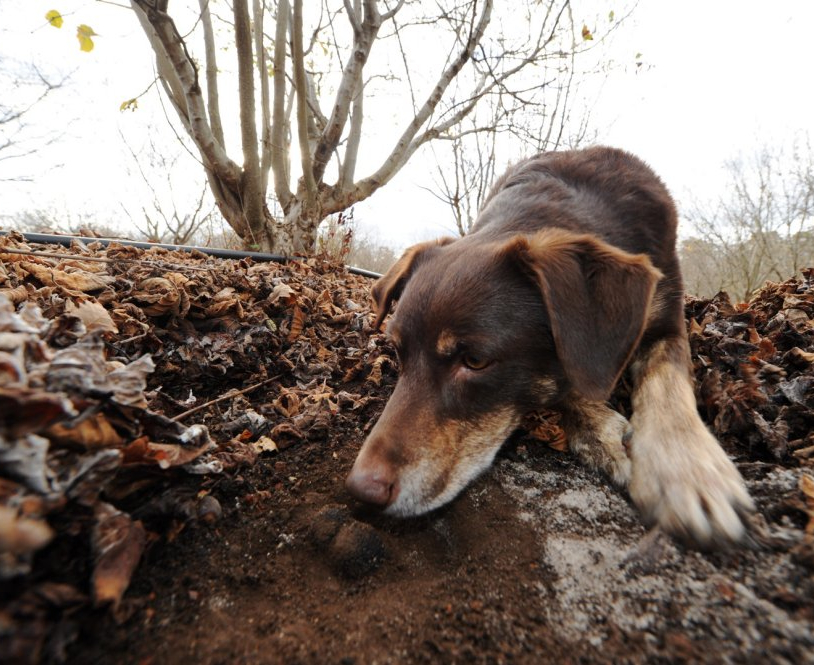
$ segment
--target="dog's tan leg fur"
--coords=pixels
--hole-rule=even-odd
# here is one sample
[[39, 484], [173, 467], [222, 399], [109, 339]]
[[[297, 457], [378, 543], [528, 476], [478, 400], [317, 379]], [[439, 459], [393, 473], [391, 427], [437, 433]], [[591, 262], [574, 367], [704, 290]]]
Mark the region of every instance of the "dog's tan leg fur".
[[566, 435], [570, 450], [588, 467], [602, 471], [620, 488], [627, 488], [631, 474], [631, 463], [624, 446], [625, 437], [630, 436], [630, 425], [626, 418], [603, 403], [589, 400], [572, 395], [561, 409], [562, 417], [561, 423]]
[[638, 356], [632, 365], [634, 388], [632, 396], [633, 414], [631, 418], [633, 433], [630, 448], [632, 467], [630, 494], [646, 519], [659, 525], [666, 531], [703, 547], [738, 541], [744, 536], [744, 529], [739, 514], [753, 510], [753, 505], [738, 471], [698, 415], [690, 372], [689, 348], [686, 338], [663, 339]]

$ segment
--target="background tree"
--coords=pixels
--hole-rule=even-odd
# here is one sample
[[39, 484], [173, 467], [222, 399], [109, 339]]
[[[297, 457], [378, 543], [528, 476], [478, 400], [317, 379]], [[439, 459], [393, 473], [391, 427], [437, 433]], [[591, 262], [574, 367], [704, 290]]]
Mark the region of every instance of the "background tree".
[[736, 159], [726, 164], [731, 184], [717, 201], [693, 203], [685, 213], [696, 235], [682, 244], [681, 252], [688, 292], [708, 296], [723, 289], [738, 299], [747, 300], [766, 280], [781, 281], [796, 275], [803, 268], [814, 266], [814, 156], [810, 139], [798, 141], [787, 150], [764, 148], [748, 160]]
[[497, 163], [497, 137], [501, 131], [499, 107], [493, 107], [493, 124], [489, 130], [475, 131], [468, 135], [459, 134], [451, 138], [448, 147], [434, 150], [436, 167], [435, 187], [428, 189], [433, 195], [448, 206], [459, 234], [463, 236], [470, 231], [485, 198], [495, 178]]
[[[214, 197], [224, 218], [247, 243], [266, 250], [292, 254], [314, 251], [320, 221], [361, 201], [389, 182], [420, 147], [440, 138], [453, 136], [486, 96], [498, 94], [521, 105], [528, 102], [532, 91], [551, 82], [519, 75], [549, 58], [575, 53], [571, 0], [528, 1], [512, 5], [514, 32], [509, 23], [489, 32], [494, 0], [470, 0], [429, 8], [425, 2], [398, 0], [344, 0], [341, 6], [326, 0], [304, 7], [303, 1], [232, 0], [230, 18], [218, 25], [231, 42], [227, 55], [236, 57], [242, 165], [230, 157], [227, 148], [229, 122], [223, 122], [220, 88], [224, 81], [214, 12], [229, 7], [214, 0], [200, 0], [197, 13], [187, 18], [191, 29], [180, 30], [176, 22], [182, 14], [169, 15], [167, 0], [130, 0], [156, 54], [157, 70], [166, 94], [197, 147]], [[373, 106], [392, 120], [393, 134], [386, 138], [364, 130]], [[278, 215], [270, 209], [268, 188], [271, 177]], [[357, 173], [362, 166], [370, 170], [361, 178]]]
[[460, 236], [470, 230], [497, 174], [502, 173], [509, 164], [537, 153], [565, 148], [574, 149], [597, 136], [590, 129], [590, 106], [584, 84], [595, 74], [605, 77], [612, 64], [596, 53], [622, 23], [625, 17], [617, 18], [615, 11], [594, 20], [595, 29], [591, 30], [585, 23], [575, 23], [571, 5], [567, 5], [560, 21], [562, 30], [570, 36], [572, 48], [546, 54], [520, 75], [530, 83], [522, 92], [513, 92], [500, 86], [484, 98], [457, 131], [444, 135], [433, 150], [436, 164], [435, 184], [429, 191], [448, 206]]
[[12, 62], [6, 59], [0, 67], [0, 182], [33, 180], [33, 175], [19, 170], [18, 164], [26, 157], [58, 139], [60, 132], [52, 129], [43, 129], [41, 125], [29, 122], [30, 117], [39, 105], [66, 85], [69, 75], [62, 76], [52, 75], [43, 72], [35, 66], [18, 62]]
[[140, 213], [133, 214], [128, 206], [122, 205], [122, 210], [130, 219], [143, 238], [149, 242], [179, 244], [203, 244], [205, 235], [219, 220], [214, 204], [201, 175], [197, 188], [193, 186], [195, 178], [190, 176], [191, 158], [181, 150], [172, 151], [166, 144], [157, 144], [153, 137], [160, 134], [157, 128], [149, 132], [143, 145], [134, 148], [122, 134], [122, 143], [132, 159], [132, 168], [127, 169], [131, 176], [142, 181], [145, 194], [139, 198], [142, 202]]
[[10, 215], [0, 212], [0, 224], [6, 224], [11, 228], [23, 232], [62, 235], [73, 235], [87, 237], [122, 238], [127, 237], [119, 224], [119, 220], [102, 218], [95, 212], [59, 207], [48, 206], [37, 208], [32, 208]]

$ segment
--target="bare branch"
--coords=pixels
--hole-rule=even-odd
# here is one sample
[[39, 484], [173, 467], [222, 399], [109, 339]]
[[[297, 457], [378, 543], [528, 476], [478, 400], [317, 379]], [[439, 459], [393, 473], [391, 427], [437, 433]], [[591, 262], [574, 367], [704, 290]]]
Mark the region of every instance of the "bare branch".
[[251, 231], [254, 242], [262, 245], [267, 233], [262, 195], [264, 187], [261, 183], [260, 160], [258, 152], [258, 140], [255, 119], [256, 108], [255, 103], [254, 73], [251, 26], [247, 0], [233, 0], [233, 7], [235, 22], [235, 43], [237, 48], [241, 135], [244, 160], [240, 191], [243, 197], [242, 212]]
[[290, 180], [290, 172], [288, 158], [287, 123], [285, 78], [286, 36], [288, 28], [289, 5], [288, 0], [280, 0], [277, 9], [274, 58], [274, 85], [273, 108], [271, 135], [271, 165], [274, 178], [275, 194], [284, 211], [288, 209], [292, 196], [289, 184]]
[[377, 171], [371, 176], [358, 183], [355, 189], [360, 196], [366, 196], [387, 183], [411, 156], [420, 145], [429, 140], [438, 136], [442, 130], [436, 128], [426, 131], [419, 139], [415, 140], [417, 132], [429, 118], [437, 106], [450, 83], [471, 57], [477, 45], [481, 40], [490, 20], [493, 0], [486, 0], [476, 26], [471, 31], [465, 46], [454, 61], [445, 69], [426, 101], [403, 133], [389, 156]]
[[210, 121], [213, 135], [221, 145], [225, 145], [222, 124], [219, 107], [219, 100], [217, 75], [218, 71], [214, 35], [209, 7], [210, 0], [199, 0], [203, 30], [205, 51], [207, 93], [207, 103]]
[[351, 24], [355, 37], [360, 36], [362, 31], [362, 27], [359, 18], [360, 8], [357, 2], [355, 7], [351, 5], [350, 0], [343, 0], [344, 5], [348, 19]]
[[261, 129], [262, 133], [261, 146], [261, 156], [260, 177], [261, 197], [265, 199], [267, 191], [269, 171], [271, 167], [271, 118], [269, 80], [269, 75], [267, 70], [266, 51], [263, 43], [264, 31], [264, 3], [260, 0], [253, 0], [254, 28], [254, 47], [256, 56], [258, 76], [260, 83], [261, 117]]
[[354, 94], [361, 81], [363, 69], [381, 25], [381, 18], [376, 10], [374, 0], [365, 0], [364, 19], [358, 31], [354, 29], [354, 42], [352, 51], [345, 66], [331, 115], [314, 152], [313, 172], [315, 180], [321, 181], [327, 163], [338, 144], [347, 121], [351, 104]]
[[197, 75], [197, 70], [172, 19], [163, 11], [153, 8], [148, 0], [131, 0], [131, 4], [142, 23], [146, 22], [145, 30], [150, 38], [157, 55], [157, 65], [160, 75], [167, 85], [180, 116], [186, 119], [186, 123], [208, 166], [223, 180], [236, 184], [240, 178], [240, 171], [237, 165], [229, 158], [220, 142], [216, 139], [208, 123]]
[[311, 156], [308, 133], [307, 81], [305, 73], [302, 37], [303, 32], [302, 17], [302, 0], [294, 0], [292, 39], [292, 56], [297, 104], [297, 116], [298, 134], [304, 183], [309, 197], [313, 202], [316, 198], [317, 192], [316, 182], [312, 169]]
[[391, 10], [381, 15], [381, 21], [385, 22], [393, 18], [401, 9], [405, 3], [405, 0], [398, 0], [397, 5]]

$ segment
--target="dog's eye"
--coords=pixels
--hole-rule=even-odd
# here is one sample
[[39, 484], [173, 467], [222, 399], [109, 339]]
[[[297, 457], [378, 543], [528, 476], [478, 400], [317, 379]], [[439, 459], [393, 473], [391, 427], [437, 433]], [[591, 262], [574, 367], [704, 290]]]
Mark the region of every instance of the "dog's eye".
[[476, 371], [485, 369], [490, 364], [489, 360], [471, 353], [465, 353], [461, 358], [462, 363], [468, 368]]

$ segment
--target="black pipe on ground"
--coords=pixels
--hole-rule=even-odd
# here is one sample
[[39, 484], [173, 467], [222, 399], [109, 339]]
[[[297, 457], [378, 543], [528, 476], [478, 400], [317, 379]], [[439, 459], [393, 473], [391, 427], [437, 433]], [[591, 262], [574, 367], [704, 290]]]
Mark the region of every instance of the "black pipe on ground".
[[[98, 242], [105, 246], [113, 242], [142, 249], [161, 248], [168, 250], [195, 251], [211, 256], [219, 258], [239, 260], [245, 258], [250, 258], [254, 261], [263, 262], [284, 262], [297, 259], [297, 257], [289, 257], [258, 252], [231, 250], [227, 249], [142, 242], [120, 239], [93, 238], [78, 236], [55, 235], [35, 233], [21, 233], [29, 243], [58, 244], [69, 247], [74, 239], [84, 242]], [[348, 271], [355, 274], [372, 278], [380, 278], [381, 274], [355, 267], [347, 266]], [[8, 231], [0, 230], [0, 235], [6, 235]]]

